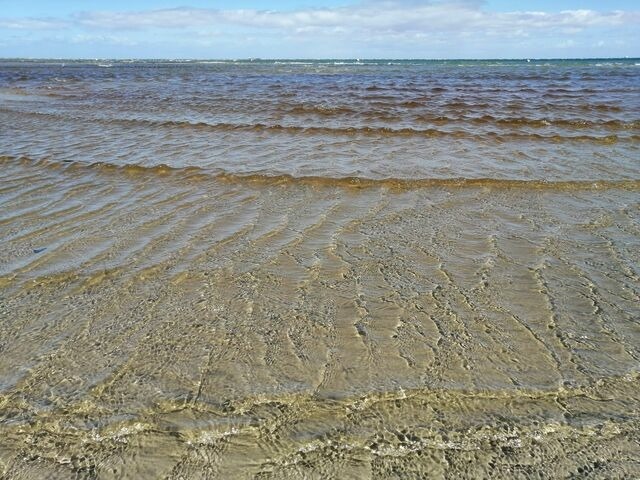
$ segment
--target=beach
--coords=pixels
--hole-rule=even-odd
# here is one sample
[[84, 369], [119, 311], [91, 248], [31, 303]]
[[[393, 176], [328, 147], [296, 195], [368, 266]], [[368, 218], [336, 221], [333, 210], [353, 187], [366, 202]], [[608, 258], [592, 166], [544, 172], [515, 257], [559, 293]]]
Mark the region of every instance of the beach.
[[412, 61], [104, 62], [4, 61], [0, 63], [0, 392], [0, 473], [7, 478], [627, 478], [640, 475], [640, 194], [640, 66], [634, 59], [553, 61]]

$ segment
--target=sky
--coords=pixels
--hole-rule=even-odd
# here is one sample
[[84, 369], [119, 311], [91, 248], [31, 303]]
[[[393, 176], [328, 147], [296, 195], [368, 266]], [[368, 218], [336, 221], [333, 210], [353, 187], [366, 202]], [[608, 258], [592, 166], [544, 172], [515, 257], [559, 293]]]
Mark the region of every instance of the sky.
[[182, 58], [205, 59], [272, 58], [563, 58], [640, 56], [640, 0], [384, 0], [246, 0], [224, 1], [187, 0], [0, 0], [0, 58]]

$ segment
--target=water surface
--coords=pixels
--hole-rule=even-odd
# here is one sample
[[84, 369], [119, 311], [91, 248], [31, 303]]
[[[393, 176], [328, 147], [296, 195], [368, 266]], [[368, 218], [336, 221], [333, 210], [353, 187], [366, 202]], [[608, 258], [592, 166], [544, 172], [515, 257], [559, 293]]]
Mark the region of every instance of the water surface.
[[547, 61], [240, 61], [234, 62], [0, 61], [0, 423], [0, 472], [7, 478], [534, 478], [562, 477], [629, 478], [640, 475], [639, 363], [640, 351], [640, 60]]

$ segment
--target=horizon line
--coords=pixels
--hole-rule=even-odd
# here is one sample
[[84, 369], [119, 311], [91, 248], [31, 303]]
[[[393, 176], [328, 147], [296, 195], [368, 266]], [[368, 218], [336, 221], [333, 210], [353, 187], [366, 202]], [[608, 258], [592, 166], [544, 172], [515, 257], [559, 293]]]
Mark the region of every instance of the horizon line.
[[101, 61], [105, 60], [118, 61], [207, 61], [234, 62], [281, 61], [313, 61], [334, 60], [343, 61], [347, 60], [360, 62], [381, 61], [488, 61], [492, 60], [503, 61], [579, 60], [633, 60], [640, 59], [640, 56], [618, 56], [596, 57], [482, 57], [471, 58], [445, 57], [440, 58], [396, 57], [285, 57], [238, 57], [234, 58], [198, 57], [83, 57], [33, 57], [0, 57], [0, 61], [13, 60], [28, 60], [33, 61], [40, 60], [57, 61], [61, 60], [82, 61]]

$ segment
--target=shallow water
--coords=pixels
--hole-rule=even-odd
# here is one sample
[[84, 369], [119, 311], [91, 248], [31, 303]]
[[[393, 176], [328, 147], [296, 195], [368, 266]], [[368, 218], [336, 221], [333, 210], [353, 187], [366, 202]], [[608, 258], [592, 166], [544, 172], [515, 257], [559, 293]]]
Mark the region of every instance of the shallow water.
[[564, 477], [629, 478], [640, 475], [640, 391], [637, 387], [640, 355], [640, 69], [634, 60], [622, 61], [480, 62], [384, 62], [348, 65], [332, 62], [112, 63], [110, 68], [87, 63], [3, 62], [0, 66], [0, 469], [5, 478], [534, 478]]

